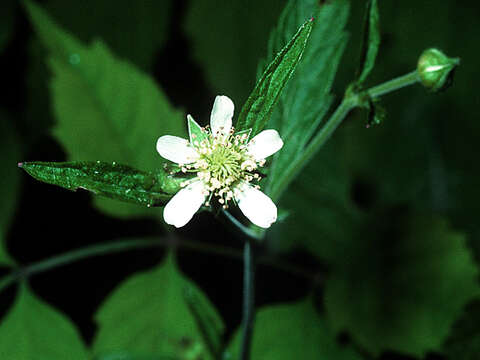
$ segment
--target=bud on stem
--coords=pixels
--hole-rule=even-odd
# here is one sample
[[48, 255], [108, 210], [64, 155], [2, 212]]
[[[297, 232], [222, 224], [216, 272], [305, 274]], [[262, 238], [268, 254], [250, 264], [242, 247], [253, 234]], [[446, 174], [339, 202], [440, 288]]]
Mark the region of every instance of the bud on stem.
[[424, 86], [433, 92], [444, 90], [452, 83], [454, 70], [460, 63], [460, 58], [450, 58], [438, 49], [432, 48], [424, 51], [421, 55], [418, 62], [417, 69], [420, 80], [423, 86]]

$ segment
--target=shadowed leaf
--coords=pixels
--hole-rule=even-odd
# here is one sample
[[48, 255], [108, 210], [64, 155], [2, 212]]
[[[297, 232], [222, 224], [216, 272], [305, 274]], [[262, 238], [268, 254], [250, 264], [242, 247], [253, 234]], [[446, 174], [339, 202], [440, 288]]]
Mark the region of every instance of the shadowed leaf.
[[197, 320], [189, 305], [188, 299], [194, 298], [202, 311], [202, 315], [209, 319], [209, 326], [216, 329], [215, 334], [221, 334], [223, 330], [223, 322], [209, 301], [193, 283], [185, 278], [178, 270], [171, 254], [162, 265], [151, 271], [136, 275], [128, 279], [113, 292], [100, 308], [95, 317], [99, 328], [93, 345], [94, 353], [100, 355], [117, 351], [124, 351], [137, 354], [151, 354], [157, 356], [186, 358], [184, 357], [213, 359], [213, 355], [209, 352], [209, 348], [204, 339], [203, 328], [198, 326]]
[[88, 360], [89, 357], [85, 346], [73, 324], [63, 315], [39, 299], [28, 289], [26, 285], [22, 284], [14, 304], [0, 325], [0, 353], [4, 359], [27, 360], [38, 359], [61, 360]]
[[[161, 166], [161, 160], [155, 149], [155, 144], [158, 137], [165, 134], [184, 135], [184, 122], [182, 114], [171, 107], [166, 97], [152, 79], [128, 63], [117, 59], [103, 43], [98, 41], [86, 47], [56, 25], [41, 8], [31, 2], [26, 2], [26, 6], [38, 36], [50, 52], [49, 66], [54, 75], [51, 84], [54, 112], [58, 122], [53, 133], [65, 147], [70, 160], [89, 160], [116, 161], [147, 170], [153, 170]], [[95, 202], [99, 208], [112, 215], [125, 216], [154, 215], [140, 208], [106, 199], [96, 198]]]
[[341, 0], [325, 3], [319, 6], [317, 1], [309, 0], [301, 2], [290, 1], [281, 16], [277, 26], [271, 34], [267, 59], [263, 63], [267, 63], [295, 31], [299, 24], [303, 22], [306, 16], [314, 16], [313, 28], [302, 59], [299, 64], [297, 69], [281, 95], [277, 108], [267, 126], [278, 130], [284, 142], [284, 146], [274, 157], [265, 186], [266, 191], [274, 200], [278, 199], [289, 184], [301, 169], [296, 166], [296, 160], [301, 157], [311, 138], [331, 105], [333, 97], [330, 93], [331, 87], [342, 55], [347, 41], [347, 36], [344, 30], [349, 10], [349, 2]]
[[[237, 104], [244, 104], [255, 83], [256, 67], [259, 58], [264, 54], [270, 28], [274, 23], [282, 7], [282, 1], [274, 0], [228, 0], [191, 0], [188, 4], [184, 28], [191, 42], [193, 51], [193, 57], [202, 67], [205, 77], [214, 93], [228, 95]], [[252, 16], [253, 12], [262, 16]]]
[[378, 9], [377, 0], [368, 0], [364, 25], [364, 33], [363, 46], [362, 46], [359, 70], [359, 74], [357, 84], [361, 85], [366, 79], [372, 70], [374, 66], [380, 43], [379, 14]]
[[112, 50], [115, 54], [130, 61], [142, 69], [148, 70], [152, 67], [156, 54], [167, 39], [168, 20], [171, 12], [171, 0], [153, 1], [142, 1], [116, 0], [112, 9], [112, 3], [108, 1], [86, 0], [79, 2], [68, 2], [61, 0], [47, 0], [45, 7], [49, 14], [70, 32], [81, 40], [86, 42], [95, 39], [102, 39]]
[[[283, 360], [300, 359], [305, 360], [324, 359], [347, 360], [361, 360], [360, 356], [350, 349], [341, 347], [336, 341], [335, 336], [331, 331], [324, 320], [315, 310], [311, 297], [297, 303], [268, 306], [260, 309], [256, 316], [251, 355], [252, 360]], [[241, 332], [237, 331], [227, 351], [233, 360], [238, 358], [241, 342]]]
[[480, 300], [477, 300], [469, 304], [462, 315], [457, 321], [452, 328], [451, 333], [443, 348], [445, 353], [448, 357], [448, 359], [457, 360], [476, 360], [480, 353], [480, 334], [479, 330], [480, 316]]
[[6, 235], [11, 222], [14, 218], [16, 205], [18, 200], [18, 195], [20, 188], [20, 174], [16, 168], [16, 163], [20, 160], [21, 154], [19, 139], [7, 115], [0, 111], [0, 193], [1, 197], [0, 206], [0, 265], [11, 265], [13, 262], [6, 250]]
[[326, 284], [325, 297], [327, 316], [336, 331], [348, 331], [355, 341], [377, 356], [384, 351], [395, 351], [422, 358], [427, 352], [440, 350], [454, 322], [468, 301], [479, 295], [477, 280], [478, 271], [468, 250], [465, 246], [465, 236], [451, 230], [446, 221], [438, 217], [415, 214], [407, 216], [393, 213], [385, 219], [375, 218], [366, 226], [358, 239], [338, 248], [331, 274]]

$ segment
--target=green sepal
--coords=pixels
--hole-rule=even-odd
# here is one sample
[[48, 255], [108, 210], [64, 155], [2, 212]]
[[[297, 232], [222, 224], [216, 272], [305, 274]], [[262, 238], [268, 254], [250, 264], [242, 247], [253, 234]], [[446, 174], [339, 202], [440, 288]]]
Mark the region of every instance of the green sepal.
[[187, 115], [188, 130], [189, 134], [190, 143], [195, 146], [195, 142], [201, 143], [203, 140], [207, 140], [208, 136], [206, 132], [202, 130], [202, 127], [195, 121], [191, 115]]
[[313, 18], [304, 23], [286, 46], [285, 45], [266, 69], [241, 110], [237, 123], [236, 128], [240, 130], [252, 128], [252, 137], [259, 133], [265, 126], [268, 121], [284, 87], [294, 72], [303, 54], [312, 30], [313, 24]]
[[380, 103], [378, 99], [371, 99], [368, 103], [368, 118], [366, 127], [368, 128], [375, 125], [378, 125], [384, 121], [387, 115], [386, 110]]
[[235, 131], [235, 136], [241, 136], [245, 134], [247, 135], [247, 137], [245, 141], [246, 144], [250, 139], [250, 137], [252, 130], [251, 128], [243, 130], [236, 132]]
[[20, 167], [37, 180], [50, 184], [59, 186], [73, 191], [81, 188], [101, 196], [148, 207], [165, 205], [172, 196], [181, 188], [180, 183], [184, 180], [170, 176], [164, 170], [159, 170], [154, 173], [138, 170], [131, 167], [113, 162], [87, 161], [79, 162], [29, 162], [19, 163]]
[[370, 73], [374, 66], [380, 43], [379, 14], [377, 0], [368, 0], [364, 24], [363, 42], [362, 47], [358, 74], [357, 85], [361, 86]]

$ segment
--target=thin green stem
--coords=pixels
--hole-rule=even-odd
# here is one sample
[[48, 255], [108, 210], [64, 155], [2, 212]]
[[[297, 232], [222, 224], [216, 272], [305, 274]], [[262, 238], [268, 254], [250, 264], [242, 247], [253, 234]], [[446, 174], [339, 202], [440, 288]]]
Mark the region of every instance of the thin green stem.
[[[16, 270], [11, 273], [0, 280], [0, 292], [17, 281], [24, 278], [40, 273], [90, 257], [103, 255], [135, 249], [142, 249], [150, 247], [157, 247], [175, 245], [188, 250], [238, 259], [242, 260], [242, 254], [237, 249], [191, 241], [181, 240], [177, 242], [170, 241], [167, 239], [149, 238], [147, 239], [133, 239], [116, 241], [108, 243], [95, 245], [75, 250], [49, 258]], [[264, 257], [259, 259], [259, 263], [266, 265], [291, 274], [309, 279], [313, 281], [317, 278], [317, 274], [313, 274], [304, 268], [292, 264], [279, 261], [269, 257]]]
[[[339, 106], [319, 132], [314, 137], [298, 160], [296, 161], [285, 171], [286, 175], [270, 194], [270, 197], [276, 202], [279, 198], [284, 190], [297, 174], [312, 158], [321, 147], [330, 137], [346, 116], [353, 108], [357, 106], [356, 98], [345, 97]], [[355, 98], [355, 102], [351, 100]]]
[[221, 210], [225, 217], [241, 232], [248, 237], [253, 239], [256, 240], [260, 240], [262, 237], [255, 231], [245, 226], [226, 210], [223, 209]]
[[377, 98], [383, 95], [397, 90], [404, 87], [417, 83], [420, 79], [417, 71], [416, 70], [409, 73], [386, 82], [366, 90], [366, 94], [368, 94], [372, 99]]
[[159, 246], [159, 240], [143, 239], [131, 240], [117, 241], [112, 243], [100, 244], [87, 247], [75, 250], [49, 258], [17, 270], [11, 274], [2, 279], [0, 283], [0, 292], [7, 287], [20, 278], [25, 278], [33, 274], [38, 274], [57, 267], [68, 264], [90, 257], [97, 256], [130, 250], [133, 249]]
[[330, 118], [314, 137], [298, 160], [291, 164], [291, 166], [285, 171], [286, 175], [270, 194], [271, 198], [275, 201], [277, 201], [287, 186], [303, 167], [307, 164], [326, 142], [348, 114], [354, 107], [364, 106], [365, 99], [374, 99], [386, 94], [407, 86], [414, 84], [419, 81], [418, 74], [416, 70], [409, 73], [363, 91], [356, 93], [353, 91], [348, 91], [340, 104]]
[[254, 280], [255, 278], [255, 261], [252, 246], [250, 242], [246, 240], [244, 247], [244, 271], [243, 307], [242, 330], [242, 340], [240, 358], [242, 360], [250, 360], [250, 351], [253, 332], [254, 320], [255, 315], [254, 306], [254, 299], [255, 295], [254, 288], [255, 284]]

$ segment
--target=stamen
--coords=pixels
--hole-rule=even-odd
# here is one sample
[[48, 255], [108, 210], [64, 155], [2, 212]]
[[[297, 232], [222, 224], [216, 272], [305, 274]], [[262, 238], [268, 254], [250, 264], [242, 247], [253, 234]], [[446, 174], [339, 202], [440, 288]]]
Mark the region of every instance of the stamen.
[[[182, 172], [197, 172], [197, 178], [205, 184], [205, 194], [208, 198], [204, 205], [210, 206], [212, 196], [218, 197], [218, 201], [224, 208], [228, 208], [228, 201], [234, 200], [233, 192], [231, 189], [237, 182], [242, 181], [250, 182], [261, 178], [259, 174], [252, 172], [264, 164], [265, 160], [257, 161], [247, 151], [248, 134], [236, 135], [233, 126], [227, 134], [222, 126], [215, 134], [208, 125], [201, 130], [207, 135], [202, 141], [193, 141], [197, 151], [200, 156], [189, 164], [185, 165], [180, 165]], [[193, 140], [198, 136], [192, 136]]]

